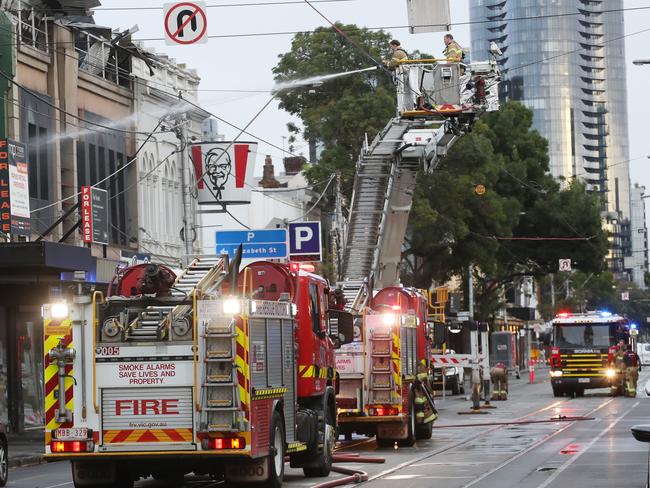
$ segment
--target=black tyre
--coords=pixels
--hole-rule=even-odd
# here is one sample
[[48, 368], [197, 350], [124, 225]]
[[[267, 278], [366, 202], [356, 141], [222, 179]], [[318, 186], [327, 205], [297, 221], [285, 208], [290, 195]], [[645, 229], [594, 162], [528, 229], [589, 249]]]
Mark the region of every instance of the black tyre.
[[427, 440], [431, 439], [432, 435], [433, 427], [433, 421], [425, 424], [416, 424], [415, 436], [417, 440]]
[[575, 391], [575, 396], [578, 397], [584, 397], [585, 391], [584, 389], [578, 389], [576, 390]]
[[450, 389], [453, 395], [459, 395], [461, 390], [460, 385], [460, 381], [458, 376], [456, 376], [450, 381], [451, 385]]
[[564, 395], [564, 391], [561, 387], [554, 385], [552, 385], [552, 388], [554, 397], [561, 397]]
[[399, 440], [398, 445], [402, 447], [410, 447], [414, 445], [416, 439], [415, 435], [416, 429], [416, 420], [414, 406], [414, 396], [411, 392], [410, 400], [409, 413], [409, 417], [407, 420], [407, 435], [406, 439]]
[[328, 476], [331, 470], [333, 458], [333, 450], [336, 443], [336, 430], [334, 418], [329, 408], [328, 407], [323, 422], [323, 448], [318, 465], [303, 468], [304, 475], [307, 477], [324, 477]]
[[345, 434], [344, 435], [344, 439], [347, 441], [351, 441], [352, 439], [352, 433], [347, 433]]
[[280, 488], [283, 482], [284, 470], [285, 444], [285, 436], [284, 427], [281, 415], [276, 411], [272, 414], [270, 436], [269, 474], [269, 479], [262, 485], [268, 488]]
[[376, 442], [378, 447], [387, 448], [393, 447], [395, 443], [395, 439], [389, 439], [377, 437]]
[[6, 486], [8, 479], [8, 450], [6, 441], [4, 439], [0, 439], [0, 486]]

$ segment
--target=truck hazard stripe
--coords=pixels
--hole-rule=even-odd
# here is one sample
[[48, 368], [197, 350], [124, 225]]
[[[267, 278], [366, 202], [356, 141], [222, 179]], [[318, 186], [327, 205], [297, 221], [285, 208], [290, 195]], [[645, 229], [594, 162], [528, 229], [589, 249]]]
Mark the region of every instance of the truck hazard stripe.
[[241, 409], [248, 420], [250, 418], [248, 410], [250, 402], [250, 393], [249, 349], [248, 345], [249, 341], [248, 332], [248, 322], [245, 318], [237, 321], [236, 330], [236, 356], [235, 361], [237, 372], [238, 391], [239, 395]]
[[[50, 318], [45, 318], [44, 323], [44, 351], [45, 417], [46, 431], [50, 431], [60, 427], [72, 427], [71, 423], [60, 424], [56, 422], [55, 415], [58, 405], [58, 400], [55, 393], [58, 388], [58, 368], [56, 364], [51, 362], [49, 355], [49, 351], [57, 346], [60, 342], [68, 348], [72, 348], [72, 321], [69, 319], [61, 320], [57, 320]], [[66, 378], [65, 385], [65, 390], [66, 408], [73, 411], [73, 391], [74, 381], [72, 377], [74, 373], [71, 363], [65, 366], [66, 375], [70, 375]]]
[[103, 441], [105, 444], [126, 443], [141, 443], [164, 442], [190, 442], [193, 440], [192, 429], [144, 429], [140, 430], [103, 430]]

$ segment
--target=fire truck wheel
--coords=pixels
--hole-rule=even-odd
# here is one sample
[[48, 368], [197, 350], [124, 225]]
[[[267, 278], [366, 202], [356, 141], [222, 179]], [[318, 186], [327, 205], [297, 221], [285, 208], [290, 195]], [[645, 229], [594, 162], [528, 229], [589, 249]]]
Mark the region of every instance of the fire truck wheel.
[[333, 451], [336, 441], [336, 430], [334, 426], [334, 421], [330, 409], [326, 409], [324, 422], [323, 445], [322, 454], [317, 465], [303, 468], [304, 475], [307, 477], [326, 477], [330, 474], [333, 458]]
[[285, 444], [285, 436], [282, 418], [278, 412], [274, 411], [271, 421], [270, 438], [269, 474], [269, 478], [265, 485], [266, 488], [280, 488], [283, 482], [284, 470]]
[[0, 437], [0, 486], [4, 486], [7, 484], [8, 476], [8, 466], [7, 443]]
[[415, 444], [416, 436], [416, 419], [414, 407], [414, 396], [412, 392], [410, 398], [410, 402], [409, 412], [407, 437], [405, 439], [398, 441], [398, 445], [402, 447], [410, 447]]
[[575, 390], [575, 397], [584, 397], [585, 391], [584, 389], [579, 389]]
[[564, 395], [564, 391], [561, 387], [554, 385], [552, 387], [554, 397], [561, 397]]

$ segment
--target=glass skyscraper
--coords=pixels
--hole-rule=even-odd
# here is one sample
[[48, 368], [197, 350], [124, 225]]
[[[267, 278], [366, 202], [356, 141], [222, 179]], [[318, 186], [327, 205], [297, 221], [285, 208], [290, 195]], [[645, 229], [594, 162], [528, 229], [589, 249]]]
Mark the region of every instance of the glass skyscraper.
[[629, 236], [625, 238], [625, 229], [629, 227], [630, 207], [629, 159], [623, 11], [623, 0], [497, 0], [470, 0], [471, 48], [474, 58], [484, 58], [492, 40], [504, 51], [499, 60], [504, 74], [501, 96], [503, 100], [519, 101], [534, 111], [534, 127], [549, 141], [550, 170], [555, 177], [570, 180], [577, 177], [586, 181], [589, 190], [602, 194], [604, 216], [609, 228], [614, 229], [608, 261], [612, 271], [622, 271], [625, 248], [629, 243]]

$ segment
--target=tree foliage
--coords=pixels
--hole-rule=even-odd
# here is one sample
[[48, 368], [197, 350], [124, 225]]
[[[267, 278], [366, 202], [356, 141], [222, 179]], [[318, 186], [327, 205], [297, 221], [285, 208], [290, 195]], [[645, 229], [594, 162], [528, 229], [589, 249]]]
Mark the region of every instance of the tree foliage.
[[[547, 142], [532, 128], [532, 112], [520, 104], [510, 103], [476, 123], [473, 132], [463, 137], [452, 149], [437, 172], [419, 178], [410, 222], [403, 281], [426, 288], [434, 281], [444, 282], [452, 276], [465, 275], [469, 264], [474, 263], [476, 271], [478, 308], [486, 313], [498, 304], [502, 285], [521, 275], [543, 276], [557, 271], [559, 258], [571, 258], [575, 267], [586, 272], [600, 273], [607, 247], [607, 238], [601, 227], [599, 200], [586, 192], [584, 185], [576, 181], [562, 188], [548, 173]], [[487, 191], [482, 195], [476, 193], [476, 185], [483, 185]]]
[[[315, 88], [310, 86], [279, 92], [280, 107], [299, 118], [303, 127], [290, 123], [289, 130], [295, 134], [302, 132], [304, 139], [322, 144], [323, 150], [318, 164], [308, 169], [307, 176], [311, 182], [320, 181], [327, 178], [334, 170], [341, 170], [344, 193], [350, 195], [355, 165], [366, 133], [372, 139], [395, 114], [396, 102], [392, 80], [385, 72], [378, 70], [330, 80]], [[372, 62], [363, 52], [341, 36], [332, 28], [321, 28], [309, 33], [300, 33], [294, 37], [290, 51], [279, 56], [279, 62], [273, 70], [276, 83], [322, 75], [347, 72], [372, 66]], [[339, 28], [348, 33], [355, 43], [377, 60], [388, 56], [389, 34], [383, 31], [372, 31], [352, 25], [338, 25]]]

